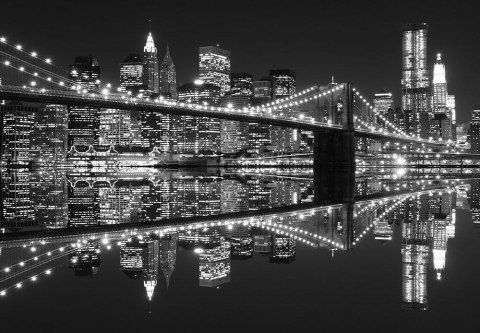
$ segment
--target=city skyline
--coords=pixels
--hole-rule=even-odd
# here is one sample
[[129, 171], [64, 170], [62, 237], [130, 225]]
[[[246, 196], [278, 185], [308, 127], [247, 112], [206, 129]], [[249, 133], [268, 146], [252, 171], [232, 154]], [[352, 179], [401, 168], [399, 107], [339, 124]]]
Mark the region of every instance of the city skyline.
[[[68, 31], [69, 36], [65, 43], [65, 50], [59, 50], [48, 41], [39, 46], [29, 40], [34, 33], [22, 33], [23, 28], [19, 26], [15, 33], [4, 31], [11, 39], [30, 45], [45, 53], [51, 52], [58, 64], [67, 64], [74, 55], [91, 53], [98, 58], [107, 81], [118, 82], [118, 64], [130, 53], [139, 53], [149, 29], [148, 20], [152, 20], [152, 33], [158, 48], [159, 57], [163, 57], [168, 42], [172, 58], [177, 68], [178, 83], [192, 82], [198, 74], [196, 67], [198, 46], [219, 44], [232, 52], [232, 72], [248, 72], [259, 78], [267, 70], [273, 68], [290, 68], [297, 72], [298, 88], [329, 80], [333, 74], [338, 81], [348, 80], [367, 87], [369, 95], [373, 98], [373, 94], [383, 88], [393, 92], [396, 106], [400, 105], [400, 61], [401, 57], [400, 40], [401, 25], [408, 22], [426, 22], [429, 26], [429, 42], [427, 58], [429, 65], [433, 66], [436, 54], [440, 52], [448, 69], [447, 76], [451, 93], [457, 96], [458, 123], [469, 120], [471, 107], [480, 99], [471, 82], [461, 77], [468, 78], [478, 65], [464, 58], [467, 50], [474, 49], [474, 39], [467, 32], [477, 31], [464, 25], [473, 24], [472, 20], [462, 19], [467, 13], [447, 5], [446, 1], [433, 4], [416, 4], [417, 15], [405, 13], [408, 3], [394, 4], [399, 14], [382, 23], [382, 33], [378, 34], [373, 14], [386, 10], [384, 6], [361, 5], [341, 6], [345, 18], [336, 23], [329, 19], [317, 27], [312, 23], [296, 26], [283, 36], [281, 45], [276, 39], [260, 40], [255, 34], [247, 33], [248, 37], [238, 36], [238, 29], [227, 26], [225, 20], [219, 22], [218, 31], [210, 24], [195, 26], [178, 13], [183, 4], [171, 8], [166, 5], [165, 10], [171, 9], [174, 14], [159, 22], [153, 17], [138, 16], [131, 20], [133, 29], [118, 30], [117, 24], [107, 24], [88, 36], [89, 41], [78, 31], [68, 26], [60, 31], [48, 32], [48, 26], [43, 23], [44, 34], [48, 33], [52, 39]], [[320, 47], [327, 31], [333, 32], [332, 43], [338, 37], [337, 47], [327, 52]], [[106, 8], [97, 6], [87, 31], [97, 26]], [[354, 26], [359, 23], [358, 19], [346, 20], [356, 11], [372, 20], [361, 20], [361, 30], [354, 30]], [[236, 8], [232, 15], [236, 17], [247, 14], [246, 8]], [[249, 15], [268, 15], [268, 9], [259, 4], [258, 12]], [[227, 35], [236, 31], [236, 43], [229, 43]], [[252, 21], [250, 25], [242, 25], [247, 32], [258, 27]], [[279, 9], [271, 9], [272, 13], [285, 17], [287, 13]], [[290, 14], [292, 23], [298, 22], [299, 18], [295, 10]], [[114, 47], [106, 47], [105, 33], [109, 35]], [[461, 29], [458, 24], [446, 25], [454, 19], [463, 22]], [[334, 10], [328, 3], [324, 9], [327, 14]], [[367, 52], [374, 46], [383, 52]], [[21, 2], [15, 5], [10, 5], [13, 9], [22, 6]], [[452, 11], [459, 10], [460, 15], [451, 15]], [[173, 28], [179, 26], [180, 36]], [[9, 27], [15, 28], [18, 24], [13, 22]], [[257, 58], [253, 50], [261, 51]], [[70, 39], [75, 40], [74, 45], [69, 45]], [[347, 55], [346, 43], [351, 48]], [[346, 38], [349, 30], [352, 37]], [[114, 30], [121, 34], [117, 38]], [[301, 36], [297, 41], [292, 37]], [[374, 9], [370, 14], [367, 8]], [[58, 17], [60, 23], [64, 18]], [[221, 8], [218, 15], [223, 14]], [[380, 69], [372, 72], [372, 68]], [[313, 54], [316, 60], [312, 61]]]

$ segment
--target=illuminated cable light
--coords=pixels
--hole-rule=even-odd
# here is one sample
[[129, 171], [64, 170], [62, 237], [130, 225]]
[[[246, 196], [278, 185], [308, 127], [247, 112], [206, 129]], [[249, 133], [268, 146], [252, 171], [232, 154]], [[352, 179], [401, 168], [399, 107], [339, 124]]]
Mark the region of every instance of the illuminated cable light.
[[14, 47], [18, 50], [22, 50], [22, 46], [19, 44]]

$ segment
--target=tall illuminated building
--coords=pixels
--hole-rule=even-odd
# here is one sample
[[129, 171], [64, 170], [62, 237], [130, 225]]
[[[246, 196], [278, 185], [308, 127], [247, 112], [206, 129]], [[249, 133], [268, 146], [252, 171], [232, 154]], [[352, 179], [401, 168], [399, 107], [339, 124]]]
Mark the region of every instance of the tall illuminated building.
[[132, 140], [131, 119], [131, 112], [127, 110], [111, 109], [101, 109], [99, 120], [99, 144], [102, 145], [125, 146], [131, 144]]
[[[402, 259], [402, 294], [403, 296], [402, 307], [406, 309], [418, 309], [425, 310], [428, 308], [427, 289], [427, 270], [429, 262], [431, 239], [431, 220], [414, 220], [412, 221], [405, 221], [402, 225], [402, 243], [401, 247]], [[428, 217], [428, 205], [426, 205], [427, 214]], [[422, 216], [422, 211], [420, 211], [420, 219]]]
[[[289, 128], [271, 127], [271, 144], [277, 152], [290, 153], [297, 151], [300, 143], [300, 134], [298, 129]], [[273, 82], [273, 95], [275, 99], [289, 97], [295, 94], [296, 90], [296, 74], [292, 70], [286, 69], [279, 69], [275, 70], [270, 70], [270, 76]], [[295, 106], [277, 112], [283, 116], [294, 117], [298, 115], [298, 110]]]
[[176, 262], [177, 237], [176, 234], [169, 234], [162, 237], [159, 242], [159, 254], [160, 252], [159, 259], [160, 267], [164, 276], [166, 283], [167, 290], [168, 290], [170, 282], [171, 277], [175, 268]]
[[[186, 116], [182, 116], [180, 124], [171, 127], [170, 135], [177, 139], [172, 144], [177, 147], [173, 150], [198, 154], [200, 153], [207, 154], [211, 152], [216, 152], [220, 150], [220, 120], [216, 118]], [[211, 105], [216, 105], [219, 101], [221, 94], [221, 89], [218, 85], [200, 80], [193, 83], [186, 83], [178, 88], [178, 100], [182, 102], [189, 103]]]
[[147, 237], [142, 239], [134, 238], [132, 240], [120, 243], [120, 268], [130, 279], [138, 279], [142, 278], [148, 299], [151, 301], [157, 284], [159, 264], [159, 240], [148, 238]]
[[231, 73], [230, 77], [231, 81], [231, 94], [234, 95], [245, 95], [250, 97], [250, 99], [253, 95], [253, 77], [251, 74], [245, 73]]
[[68, 109], [66, 105], [50, 104], [46, 104], [38, 109], [35, 115], [35, 119], [31, 136], [31, 157], [34, 162], [41, 165], [65, 162], [67, 148], [68, 114]]
[[38, 108], [17, 103], [11, 103], [9, 104], [0, 106], [0, 126], [2, 142], [0, 144], [1, 164], [4, 166], [14, 166], [27, 167], [30, 161], [31, 138], [34, 122], [34, 118]]
[[471, 183], [470, 194], [468, 199], [470, 207], [470, 209], [472, 217], [472, 222], [476, 225], [480, 225], [480, 180], [478, 179], [473, 179], [469, 182]]
[[296, 258], [296, 244], [294, 238], [286, 235], [274, 234], [273, 241], [273, 253], [270, 259], [270, 263], [289, 263], [293, 262]]
[[283, 98], [288, 97], [296, 93], [296, 76], [295, 72], [289, 69], [275, 69], [270, 71], [270, 76], [273, 81], [273, 94], [274, 98]]
[[162, 62], [160, 66], [159, 81], [160, 79], [160, 93], [164, 96], [168, 96], [174, 99], [178, 98], [177, 97], [177, 92], [176, 71], [175, 66], [171, 57], [168, 43], [167, 46], [166, 53]]
[[[73, 146], [89, 146], [98, 144], [99, 136], [100, 112], [99, 108], [83, 106], [68, 106], [68, 150]], [[69, 66], [69, 79], [73, 81], [75, 86], [79, 90], [83, 90], [96, 92], [99, 88], [100, 84], [100, 67], [96, 59], [90, 56], [85, 57], [75, 57], [75, 63]]]
[[72, 186], [68, 186], [68, 227], [87, 227], [99, 225], [100, 221], [100, 207], [99, 190], [98, 188], [90, 187], [88, 183], [84, 182], [79, 182]]
[[137, 54], [130, 54], [120, 63], [120, 87], [121, 91], [130, 92], [134, 95], [136, 95], [145, 89], [143, 78], [143, 60], [141, 56]]
[[378, 113], [385, 117], [387, 116], [388, 112], [389, 109], [393, 109], [393, 94], [385, 89], [382, 89], [382, 90], [375, 94], [373, 102], [374, 106]]
[[231, 265], [230, 252], [230, 243], [220, 236], [219, 242], [204, 249], [202, 253], [199, 254], [199, 285], [206, 287], [217, 287], [223, 284], [230, 282]]
[[220, 88], [220, 94], [223, 95], [230, 90], [230, 76], [231, 66], [230, 51], [224, 50], [217, 46], [207, 46], [203, 47], [199, 47], [199, 79], [208, 84], [211, 84]]
[[[249, 127], [248, 123], [222, 119], [220, 122], [220, 149], [222, 153], [231, 154], [237, 153], [247, 148], [248, 142], [248, 131]], [[232, 92], [223, 96], [220, 101], [220, 105], [223, 107], [235, 109], [242, 109], [250, 107], [250, 96], [246, 94], [233, 94], [233, 89]]]
[[426, 23], [410, 24], [411, 23], [402, 25], [402, 78], [401, 82], [402, 98], [402, 110], [411, 110], [416, 118], [418, 113], [425, 112], [432, 113], [429, 105], [430, 85], [429, 71], [427, 65], [427, 44], [428, 26]]
[[153, 38], [151, 33], [149, 33], [146, 43], [144, 47], [143, 70], [143, 82], [145, 87], [145, 91], [150, 94], [158, 93], [160, 92], [159, 81], [159, 70], [157, 52]]
[[103, 187], [99, 189], [99, 217], [101, 225], [109, 225], [126, 223], [131, 222], [132, 199], [132, 190], [128, 187]]
[[2, 172], [0, 175], [0, 194], [1, 198], [0, 209], [0, 228], [15, 232], [27, 228], [35, 227], [39, 222], [34, 217], [34, 206], [31, 199], [31, 186], [30, 173], [27, 171], [19, 171], [14, 172]]
[[445, 267], [447, 247], [447, 214], [440, 213], [434, 214], [433, 225], [433, 245], [432, 249], [433, 259], [433, 267], [436, 273], [436, 277], [439, 281], [442, 277], [442, 274]]
[[90, 243], [83, 244], [76, 248], [69, 255], [69, 267], [74, 269], [75, 276], [92, 276], [98, 274], [101, 263], [100, 251], [100, 247], [99, 243], [88, 242]]
[[455, 95], [447, 95], [446, 100], [446, 106], [447, 114], [450, 118], [452, 123], [452, 125], [456, 125], [456, 108]]
[[143, 280], [147, 295], [148, 298], [151, 302], [157, 283], [159, 267], [159, 241], [155, 239], [149, 239], [147, 243], [147, 247], [145, 255], [145, 259], [143, 263]]
[[447, 102], [447, 86], [445, 66], [442, 60], [440, 52], [437, 55], [436, 61], [434, 65], [432, 87], [433, 85], [433, 105], [432, 109], [434, 114], [447, 114], [446, 104]]
[[474, 105], [471, 118], [470, 127], [468, 135], [471, 148], [470, 149], [471, 153], [475, 154], [479, 154], [480, 152], [480, 105]]

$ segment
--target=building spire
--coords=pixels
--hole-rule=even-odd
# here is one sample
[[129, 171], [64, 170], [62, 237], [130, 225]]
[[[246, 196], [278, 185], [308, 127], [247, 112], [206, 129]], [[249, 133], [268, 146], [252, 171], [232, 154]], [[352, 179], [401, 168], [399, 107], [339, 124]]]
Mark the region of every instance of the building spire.
[[144, 52], [155, 53], [157, 52], [157, 50], [154, 43], [153, 37], [150, 31], [149, 34], [147, 38], [146, 44], [144, 48]]

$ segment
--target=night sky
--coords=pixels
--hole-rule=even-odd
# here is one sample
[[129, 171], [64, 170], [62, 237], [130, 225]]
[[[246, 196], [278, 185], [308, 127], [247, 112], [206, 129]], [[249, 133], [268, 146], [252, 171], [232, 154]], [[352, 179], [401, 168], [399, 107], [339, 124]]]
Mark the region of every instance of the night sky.
[[250, 72], [256, 78], [266, 75], [271, 68], [290, 68], [297, 72], [297, 85], [300, 89], [316, 84], [329, 83], [333, 74], [337, 82], [354, 82], [366, 96], [371, 96], [383, 87], [394, 92], [396, 105], [400, 106], [401, 54], [401, 24], [411, 22], [426, 22], [429, 26], [428, 49], [429, 63], [433, 66], [436, 52], [443, 52], [450, 94], [456, 94], [458, 122], [469, 121], [473, 104], [480, 103], [480, 93], [478, 86], [480, 71], [479, 50], [480, 24], [474, 1], [328, 1], [234, 1], [153, 1], [131, 0], [99, 1], [83, 0], [39, 1], [3, 0], [0, 4], [0, 35], [7, 37], [10, 42], [22, 44], [27, 51], [36, 50], [41, 55], [52, 57], [56, 64], [66, 67], [76, 56], [90, 54], [98, 59], [102, 70], [103, 80], [118, 84], [119, 63], [130, 53], [141, 53], [149, 30], [149, 19], [161, 62], [168, 41], [177, 72], [177, 82], [182, 83], [194, 80], [198, 74], [198, 47], [218, 44], [232, 53], [232, 72]]

